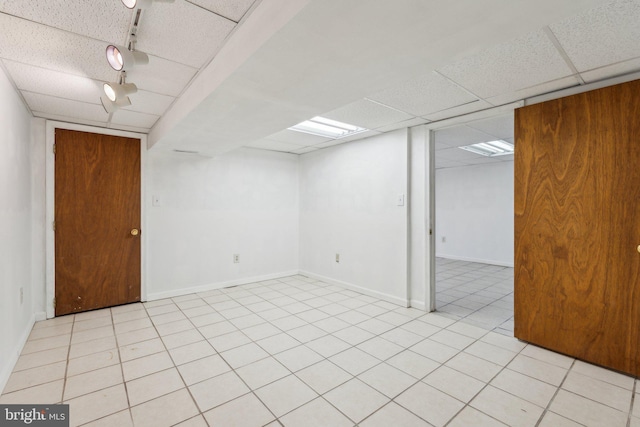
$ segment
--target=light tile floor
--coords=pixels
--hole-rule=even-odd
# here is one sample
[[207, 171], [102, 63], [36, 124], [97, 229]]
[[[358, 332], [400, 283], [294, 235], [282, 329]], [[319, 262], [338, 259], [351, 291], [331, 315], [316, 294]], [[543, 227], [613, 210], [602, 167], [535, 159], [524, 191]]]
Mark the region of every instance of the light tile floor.
[[590, 365], [442, 315], [405, 308], [301, 276], [291, 277], [141, 304], [133, 304], [37, 322], [0, 399], [0, 403], [70, 403], [72, 426], [305, 426], [451, 426], [573, 426], [640, 427], [640, 386], [634, 378]]
[[513, 297], [514, 283], [513, 268], [472, 262], [460, 261], [442, 258], [436, 258], [436, 310], [445, 317], [464, 322], [508, 336], [513, 336]]

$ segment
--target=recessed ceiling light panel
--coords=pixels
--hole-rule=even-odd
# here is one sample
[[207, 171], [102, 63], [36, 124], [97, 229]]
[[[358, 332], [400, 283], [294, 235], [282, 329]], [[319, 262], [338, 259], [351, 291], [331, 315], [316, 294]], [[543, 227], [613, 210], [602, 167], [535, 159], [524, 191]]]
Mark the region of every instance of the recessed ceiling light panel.
[[306, 133], [314, 135], [333, 139], [337, 139], [349, 136], [369, 130], [367, 129], [333, 120], [318, 116], [300, 123], [287, 129], [291, 130]]
[[499, 156], [513, 154], [514, 152], [514, 145], [508, 142], [501, 140], [495, 140], [493, 141], [485, 142], [464, 146], [458, 147], [464, 150], [477, 154], [489, 157]]

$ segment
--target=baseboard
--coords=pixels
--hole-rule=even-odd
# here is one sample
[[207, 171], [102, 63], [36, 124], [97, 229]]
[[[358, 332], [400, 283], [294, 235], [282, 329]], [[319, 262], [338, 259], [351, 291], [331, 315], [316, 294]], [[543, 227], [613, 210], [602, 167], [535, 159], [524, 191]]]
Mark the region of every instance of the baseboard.
[[494, 260], [482, 259], [478, 258], [464, 257], [454, 255], [440, 254], [436, 254], [436, 258], [442, 258], [455, 260], [473, 262], [486, 264], [493, 265], [508, 267], [514, 267], [514, 262], [509, 262]]
[[409, 307], [409, 300], [384, 293], [366, 288], [357, 285], [327, 277], [306, 271], [300, 270], [298, 274], [338, 286], [351, 290], [392, 303], [397, 304], [403, 307]]
[[4, 366], [0, 374], [0, 391], [4, 389], [21, 353], [23, 348], [27, 341], [36, 320], [36, 314], [34, 313], [31, 317], [26, 327], [23, 331], [15, 347], [15, 351], [13, 352], [11, 357]]
[[35, 320], [35, 322], [42, 321], [46, 320], [47, 318], [46, 312], [42, 311], [43, 312], [37, 312], [34, 314]]
[[175, 297], [194, 293], [203, 292], [234, 286], [248, 284], [268, 280], [273, 280], [298, 274], [298, 270], [293, 270], [291, 271], [283, 272], [238, 279], [222, 282], [184, 288], [169, 291], [159, 292], [152, 292], [147, 295], [147, 301], [152, 301], [162, 299]]
[[417, 309], [426, 311], [426, 307], [425, 303], [418, 300], [411, 300], [410, 303], [410, 307]]

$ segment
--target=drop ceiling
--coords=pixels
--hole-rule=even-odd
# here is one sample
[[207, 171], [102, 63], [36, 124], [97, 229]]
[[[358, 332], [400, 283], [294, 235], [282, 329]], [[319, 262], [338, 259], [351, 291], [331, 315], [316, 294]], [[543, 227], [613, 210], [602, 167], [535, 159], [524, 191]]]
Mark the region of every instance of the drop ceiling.
[[[137, 48], [149, 54], [149, 65], [132, 70], [126, 77], [140, 88], [131, 98], [133, 105], [109, 115], [101, 107], [99, 97], [102, 84], [118, 77], [105, 61], [104, 50], [109, 43], [124, 43], [134, 15], [117, 0], [0, 0], [0, 62], [35, 117], [148, 133], [151, 149], [189, 150], [212, 156], [242, 146], [300, 154], [399, 128], [437, 121], [640, 70], [640, 0], [545, 0], [517, 2], [510, 0], [460, 0], [456, 2], [403, 0], [195, 0], [158, 3], [142, 12]], [[437, 132], [439, 166], [503, 160], [467, 158], [451, 138], [457, 133], [465, 141], [502, 135], [499, 139], [510, 139], [504, 117]], [[367, 128], [367, 132], [337, 141], [286, 130], [292, 125], [318, 115]]]

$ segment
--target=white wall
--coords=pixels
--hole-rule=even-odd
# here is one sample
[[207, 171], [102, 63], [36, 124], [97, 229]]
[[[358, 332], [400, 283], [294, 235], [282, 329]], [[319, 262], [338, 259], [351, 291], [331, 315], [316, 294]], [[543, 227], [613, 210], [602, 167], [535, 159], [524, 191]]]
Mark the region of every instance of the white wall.
[[[441, 257], [509, 266], [513, 266], [514, 246], [514, 171], [512, 161], [480, 165], [441, 169], [436, 170], [436, 256]], [[446, 243], [442, 242], [442, 237], [446, 237]]]
[[[146, 185], [148, 198], [146, 203], [147, 221], [146, 240], [147, 254], [147, 292], [150, 299], [182, 294], [201, 289], [218, 287], [296, 273], [298, 268], [298, 155], [251, 149], [240, 149], [214, 158], [151, 150], [148, 156]], [[233, 264], [233, 254], [240, 254], [240, 263]], [[159, 197], [159, 206], [153, 206], [152, 198]]]
[[[397, 206], [398, 195], [407, 195], [408, 166], [407, 130], [403, 129], [305, 154], [300, 157], [300, 269], [302, 273], [340, 283], [403, 304], [407, 302], [407, 248], [408, 240], [407, 235], [408, 219], [406, 206]], [[335, 262], [336, 253], [340, 253], [340, 263]]]
[[[31, 133], [31, 115], [0, 68], [0, 262], [0, 389], [3, 388], [30, 330], [33, 320], [33, 295], [31, 287], [31, 224], [32, 220], [31, 199], [31, 166], [30, 155]], [[20, 289], [24, 290], [24, 300], [20, 302]]]

